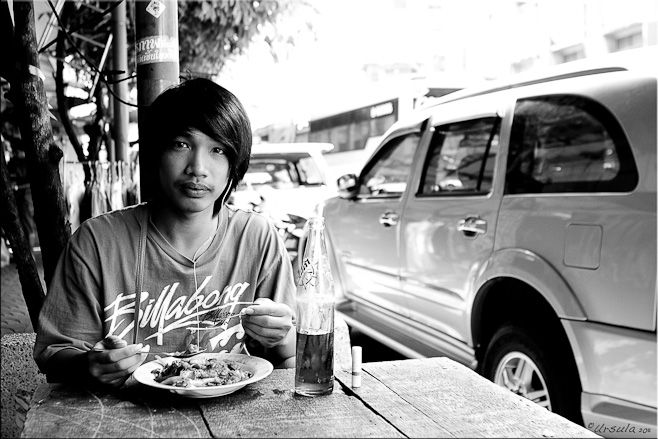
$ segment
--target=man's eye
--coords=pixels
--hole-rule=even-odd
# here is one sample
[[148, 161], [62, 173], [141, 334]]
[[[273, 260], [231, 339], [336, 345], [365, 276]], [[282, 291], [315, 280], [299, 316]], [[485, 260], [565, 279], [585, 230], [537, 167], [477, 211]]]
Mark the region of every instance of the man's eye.
[[186, 143], [182, 141], [174, 141], [172, 145], [174, 148], [179, 149], [183, 149], [188, 147], [190, 146]]
[[224, 150], [221, 148], [217, 147], [212, 149], [212, 152], [216, 154], [223, 155], [225, 154]]

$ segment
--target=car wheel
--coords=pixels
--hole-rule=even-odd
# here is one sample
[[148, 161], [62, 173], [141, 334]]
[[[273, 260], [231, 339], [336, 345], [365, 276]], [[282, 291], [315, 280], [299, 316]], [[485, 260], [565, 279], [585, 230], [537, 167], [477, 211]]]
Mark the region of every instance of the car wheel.
[[577, 376], [572, 376], [575, 372], [568, 366], [569, 362], [555, 345], [521, 327], [511, 324], [502, 326], [494, 335], [487, 349], [484, 360], [483, 375], [491, 381], [556, 413], [582, 425], [582, 417], [580, 413], [580, 386]]

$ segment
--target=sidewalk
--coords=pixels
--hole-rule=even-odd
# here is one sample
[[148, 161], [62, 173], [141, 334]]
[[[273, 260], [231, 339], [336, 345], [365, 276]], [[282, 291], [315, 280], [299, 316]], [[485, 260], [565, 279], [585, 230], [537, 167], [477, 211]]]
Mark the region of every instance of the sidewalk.
[[[29, 315], [23, 296], [21, 284], [16, 266], [12, 260], [9, 265], [1, 268], [1, 294], [0, 313], [1, 335], [17, 333], [34, 332]], [[38, 270], [43, 283], [43, 270], [41, 252], [35, 252]]]

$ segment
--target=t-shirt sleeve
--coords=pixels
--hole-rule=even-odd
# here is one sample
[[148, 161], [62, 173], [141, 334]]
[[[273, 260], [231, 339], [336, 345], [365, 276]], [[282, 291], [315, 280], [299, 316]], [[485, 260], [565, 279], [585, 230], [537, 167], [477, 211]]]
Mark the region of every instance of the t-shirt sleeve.
[[295, 313], [295, 284], [292, 265], [289, 256], [282, 239], [270, 224], [264, 240], [264, 252], [266, 256], [256, 290], [256, 298], [268, 298], [275, 302], [279, 302], [286, 303]]
[[47, 373], [46, 364], [53, 355], [63, 349], [89, 350], [98, 340], [102, 339], [102, 306], [99, 301], [100, 293], [100, 266], [96, 243], [89, 229], [82, 225], [70, 239], [61, 255], [49, 286], [39, 317], [34, 355], [34, 359], [42, 372]]
[[[267, 298], [275, 302], [284, 303], [290, 307], [293, 313], [293, 322], [296, 321], [295, 315], [296, 311], [295, 300], [295, 294], [296, 290], [292, 265], [290, 258], [282, 239], [278, 234], [271, 223], [267, 222], [267, 226], [263, 227], [259, 245], [264, 255], [255, 293], [255, 298]], [[257, 342], [247, 335], [247, 343], [250, 353], [259, 356], [264, 356], [263, 347]]]

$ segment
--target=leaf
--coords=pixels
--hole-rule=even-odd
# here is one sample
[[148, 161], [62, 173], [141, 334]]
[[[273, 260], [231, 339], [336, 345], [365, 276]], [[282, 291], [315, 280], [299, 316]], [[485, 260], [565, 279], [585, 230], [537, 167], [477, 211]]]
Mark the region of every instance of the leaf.
[[207, 20], [209, 20], [213, 22], [216, 21], [217, 16], [214, 9], [212, 4], [211, 3], [207, 1], [203, 1], [202, 4], [202, 9], [201, 7], [202, 13], [200, 14], [200, 18]]
[[237, 25], [239, 25], [242, 19], [242, 15], [243, 17], [241, 6], [240, 8], [241, 3], [238, 3], [237, 7], [235, 7], [233, 11], [234, 23]]

